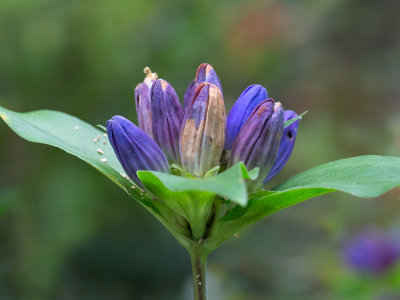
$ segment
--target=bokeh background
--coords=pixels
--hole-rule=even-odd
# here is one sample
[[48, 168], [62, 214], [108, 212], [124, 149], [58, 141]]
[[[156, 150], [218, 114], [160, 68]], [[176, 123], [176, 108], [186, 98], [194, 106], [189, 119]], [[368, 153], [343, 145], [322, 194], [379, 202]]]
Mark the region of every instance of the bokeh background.
[[[270, 95], [298, 113], [310, 110], [301, 122], [293, 155], [276, 180], [281, 180], [316, 165], [341, 158], [367, 154], [400, 155], [400, 2], [395, 0], [253, 1], [186, 1], [90, 0], [86, 1], [26, 0], [1, 0], [0, 5], [0, 105], [20, 112], [45, 108], [63, 111], [94, 124], [104, 124], [112, 115], [121, 114], [136, 122], [133, 94], [136, 84], [143, 80], [143, 67], [148, 66], [171, 83], [181, 98], [199, 63], [208, 62], [214, 66], [222, 82], [226, 104], [229, 109], [248, 84], [257, 83], [266, 86]], [[189, 258], [183, 249], [155, 219], [110, 181], [88, 165], [57, 149], [22, 141], [2, 122], [0, 130], [0, 299], [190, 299], [191, 282]], [[343, 260], [343, 242], [367, 226], [400, 235], [400, 190], [396, 189], [379, 198], [360, 199], [341, 193], [335, 193], [305, 202], [275, 214], [242, 232], [209, 257], [209, 299], [255, 300], [264, 299], [400, 299], [400, 268], [398, 264], [383, 273], [371, 275], [353, 270]]]

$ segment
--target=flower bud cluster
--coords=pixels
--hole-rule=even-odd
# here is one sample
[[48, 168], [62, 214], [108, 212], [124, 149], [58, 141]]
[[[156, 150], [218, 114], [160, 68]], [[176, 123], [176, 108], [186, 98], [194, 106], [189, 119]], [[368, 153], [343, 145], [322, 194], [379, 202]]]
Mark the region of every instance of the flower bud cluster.
[[199, 66], [195, 77], [186, 90], [182, 107], [174, 89], [167, 81], [160, 79], [147, 67], [145, 68], [146, 78], [135, 88], [135, 102], [139, 127], [119, 115], [114, 117], [106, 124], [111, 144], [126, 173], [139, 185], [142, 185], [136, 174], [137, 170], [154, 170], [169, 173], [169, 164], [173, 163], [181, 165], [184, 171], [200, 178], [205, 176], [208, 170], [219, 166], [223, 151], [227, 168], [240, 161], [244, 163], [248, 169], [259, 168], [258, 178], [249, 184], [249, 189], [253, 190], [272, 179], [285, 165], [293, 149], [299, 122], [298, 120], [284, 129], [284, 122], [297, 117], [296, 112], [284, 110], [281, 104], [268, 97], [267, 89], [260, 85], [252, 85], [246, 88], [233, 106], [228, 116], [226, 116], [222, 90], [220, 80], [212, 66], [205, 63]]

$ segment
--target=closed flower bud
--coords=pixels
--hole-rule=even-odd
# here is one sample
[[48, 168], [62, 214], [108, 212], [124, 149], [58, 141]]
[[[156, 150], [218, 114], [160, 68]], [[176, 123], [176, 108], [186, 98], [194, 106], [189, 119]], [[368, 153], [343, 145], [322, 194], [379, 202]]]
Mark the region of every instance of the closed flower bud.
[[183, 119], [183, 111], [177, 95], [174, 89], [167, 81], [159, 79], [153, 85], [150, 92], [151, 100], [152, 126], [153, 137], [154, 139], [166, 155], [168, 161], [173, 162], [180, 163], [179, 141], [181, 126]]
[[[273, 165], [267, 177], [265, 178], [264, 183], [265, 184], [278, 174], [283, 167], [284, 167], [288, 160], [293, 150], [296, 138], [298, 126], [299, 126], [299, 120], [297, 120], [285, 128], [282, 137], [277, 155]], [[296, 118], [298, 116], [294, 111], [290, 110], [286, 110], [284, 113], [284, 120], [285, 122], [292, 119]]]
[[146, 76], [143, 83], [139, 83], [135, 89], [135, 100], [137, 116], [139, 127], [147, 133], [151, 137], [153, 136], [152, 131], [152, 121], [151, 104], [150, 91], [153, 84], [157, 78], [157, 73], [152, 73], [149, 67], [147, 67], [143, 70]]
[[204, 63], [199, 66], [197, 70], [195, 79], [191, 82], [185, 92], [183, 105], [183, 109], [186, 114], [189, 108], [189, 107], [192, 102], [195, 90], [201, 84], [207, 82], [211, 83], [217, 86], [220, 90], [222, 96], [222, 88], [220, 80], [215, 71], [211, 65], [207, 63]]
[[284, 113], [281, 105], [278, 101], [276, 104], [272, 98], [261, 102], [253, 111], [237, 135], [232, 147], [228, 163], [229, 167], [240, 161], [244, 162], [248, 170], [259, 167], [259, 174], [256, 180], [249, 183], [249, 189], [252, 190], [260, 186], [272, 167], [274, 161], [278, 150], [284, 127]]
[[185, 92], [184, 96], [183, 105], [183, 109], [186, 114], [187, 111], [190, 103], [193, 98], [194, 92], [196, 88], [198, 85], [195, 78], [190, 84], [189, 84]]
[[227, 117], [227, 131], [225, 145], [225, 149], [230, 150], [235, 139], [240, 130], [254, 109], [259, 103], [268, 98], [268, 95], [266, 90], [263, 86], [259, 85], [252, 85], [247, 87], [239, 97], [233, 106]]
[[183, 121], [180, 139], [180, 148], [181, 160], [184, 170], [196, 176], [203, 177], [208, 170], [218, 165], [219, 160], [223, 149], [225, 137], [225, 128], [226, 118], [223, 98], [220, 89], [212, 83], [203, 83], [195, 90], [193, 102], [188, 111]]
[[128, 120], [121, 116], [115, 116], [107, 122], [107, 131], [110, 142], [118, 159], [128, 176], [138, 185], [143, 186], [136, 174], [137, 170], [151, 170], [169, 173], [169, 166], [166, 158], [159, 146], [145, 132]]

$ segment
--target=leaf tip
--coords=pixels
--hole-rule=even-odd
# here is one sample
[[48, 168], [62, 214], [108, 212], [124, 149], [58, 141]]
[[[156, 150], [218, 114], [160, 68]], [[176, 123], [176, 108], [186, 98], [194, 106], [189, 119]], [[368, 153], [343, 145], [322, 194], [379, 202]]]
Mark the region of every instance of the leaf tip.
[[287, 127], [298, 120], [301, 120], [304, 116], [305, 115], [308, 113], [308, 110], [304, 111], [303, 113], [292, 119], [287, 120], [284, 124], [285, 129]]

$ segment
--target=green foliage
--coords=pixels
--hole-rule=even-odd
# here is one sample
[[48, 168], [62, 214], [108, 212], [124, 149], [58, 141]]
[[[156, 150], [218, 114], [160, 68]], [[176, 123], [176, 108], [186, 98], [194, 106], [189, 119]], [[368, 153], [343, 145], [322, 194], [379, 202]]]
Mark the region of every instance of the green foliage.
[[33, 142], [47, 144], [61, 149], [87, 162], [104, 174], [122, 188], [127, 188], [132, 185], [120, 174], [124, 172], [108, 141], [107, 137], [103, 135], [104, 132], [79, 119], [61, 112], [46, 110], [42, 110], [25, 113], [14, 112], [6, 109], [0, 106], [0, 116], [13, 131], [26, 140]]
[[52, 111], [38, 111], [27, 113], [17, 113], [0, 107], [0, 117], [19, 135], [29, 141], [52, 145], [78, 157], [90, 164], [104, 174], [150, 211], [177, 239], [186, 248], [191, 247], [192, 241], [202, 241], [207, 252], [214, 250], [224, 241], [243, 228], [272, 213], [305, 200], [334, 191], [340, 191], [361, 197], [377, 197], [400, 184], [400, 157], [362, 156], [334, 161], [308, 170], [289, 179], [271, 191], [259, 190], [248, 197], [246, 181], [254, 179], [258, 173], [257, 169], [248, 172], [243, 164], [239, 163], [222, 173], [202, 179], [178, 176], [154, 171], [139, 171], [138, 176], [150, 193], [142, 191], [126, 177], [104, 133], [98, 129], [76, 118], [63, 113]]
[[152, 193], [159, 199], [166, 203], [172, 210], [176, 212], [189, 223], [191, 231], [190, 238], [196, 240], [202, 239], [207, 231], [207, 226], [210, 219], [216, 219], [212, 214], [219, 206], [216, 197], [221, 196], [229, 200], [242, 206], [246, 206], [248, 199], [246, 183], [245, 179], [255, 179], [258, 174], [258, 169], [255, 169], [250, 172], [247, 171], [243, 163], [238, 163], [224, 172], [215, 176], [202, 179], [181, 177], [160, 172], [150, 171], [139, 171], [138, 176], [148, 190]]
[[376, 197], [386, 192], [395, 187], [400, 185], [400, 158], [369, 155], [344, 159], [327, 163], [303, 172], [289, 179], [275, 188], [271, 191], [261, 191], [251, 195], [247, 207], [236, 207], [224, 216], [215, 228], [215, 234], [209, 242], [211, 248], [216, 248], [220, 243], [245, 227], [275, 212], [303, 201], [334, 191], [342, 191], [360, 197]]
[[67, 114], [55, 111], [43, 110], [25, 113], [19, 113], [8, 110], [0, 106], [0, 116], [13, 131], [26, 140], [33, 142], [47, 144], [61, 149], [85, 161], [97, 169], [145, 207], [172, 233], [176, 236], [175, 234], [182, 231], [180, 227], [172, 229], [170, 224], [175, 224], [166, 218], [175, 214], [165, 205], [159, 202], [156, 207], [149, 196], [142, 191], [129, 180], [128, 180], [103, 131], [74, 117]]
[[244, 179], [249, 179], [254, 180], [258, 174], [258, 168], [254, 169], [249, 172], [247, 170], [243, 163], [238, 163], [224, 172], [212, 177], [210, 177], [203, 179], [188, 178], [176, 176], [165, 173], [153, 171], [139, 171], [138, 175], [140, 179], [148, 189], [156, 195], [160, 195], [160, 198], [168, 198], [170, 194], [174, 193], [187, 192], [204, 193], [222, 196], [242, 206], [247, 206], [248, 198], [246, 184]]
[[274, 190], [279, 191], [318, 188], [332, 189], [342, 191], [360, 197], [376, 197], [399, 185], [400, 185], [400, 157], [385, 157], [372, 155], [363, 156], [343, 159], [321, 165], [303, 172], [289, 179], [276, 187]]

